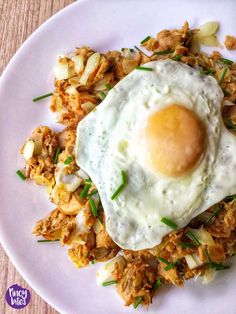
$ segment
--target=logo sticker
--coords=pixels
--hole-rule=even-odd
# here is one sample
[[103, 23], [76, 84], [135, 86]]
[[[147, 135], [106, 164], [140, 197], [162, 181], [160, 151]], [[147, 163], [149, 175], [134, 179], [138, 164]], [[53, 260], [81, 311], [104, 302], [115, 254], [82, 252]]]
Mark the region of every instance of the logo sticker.
[[25, 307], [29, 304], [31, 296], [29, 290], [22, 287], [16, 284], [13, 285], [7, 289], [6, 296], [6, 300], [9, 306], [10, 306], [15, 309], [21, 309]]

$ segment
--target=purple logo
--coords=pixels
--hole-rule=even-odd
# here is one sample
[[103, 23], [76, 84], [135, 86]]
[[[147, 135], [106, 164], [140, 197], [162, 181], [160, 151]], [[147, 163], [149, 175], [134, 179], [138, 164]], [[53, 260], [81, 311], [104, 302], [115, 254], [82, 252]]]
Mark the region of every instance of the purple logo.
[[25, 307], [29, 304], [30, 300], [30, 291], [27, 289], [23, 288], [20, 286], [16, 284], [8, 288], [6, 294], [6, 300], [9, 306], [10, 305], [12, 308], [17, 309], [21, 309]]

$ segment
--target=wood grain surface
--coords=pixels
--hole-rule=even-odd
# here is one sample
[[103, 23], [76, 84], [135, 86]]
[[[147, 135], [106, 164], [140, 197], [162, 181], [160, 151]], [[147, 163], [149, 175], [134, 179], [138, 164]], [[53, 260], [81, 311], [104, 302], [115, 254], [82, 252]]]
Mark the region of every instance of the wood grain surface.
[[[73, 0], [0, 0], [0, 75], [16, 51], [31, 33], [35, 30], [47, 19], [61, 9], [73, 2]], [[0, 246], [0, 314], [14, 314], [18, 313], [27, 314], [56, 314], [57, 312], [38, 296], [32, 289], [23, 279], [11, 263], [2, 248]], [[21, 310], [16, 310], [10, 307], [5, 301], [5, 295], [7, 288], [13, 284], [17, 284], [30, 290], [31, 294], [31, 300], [28, 306]]]

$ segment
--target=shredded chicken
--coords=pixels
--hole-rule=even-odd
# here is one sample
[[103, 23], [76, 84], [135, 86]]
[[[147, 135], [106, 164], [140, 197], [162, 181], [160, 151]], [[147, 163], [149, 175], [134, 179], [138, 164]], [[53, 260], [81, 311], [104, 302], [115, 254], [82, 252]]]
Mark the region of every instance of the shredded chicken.
[[236, 48], [236, 37], [228, 35], [227, 35], [225, 39], [225, 42], [224, 43], [227, 49], [230, 50], [235, 50]]

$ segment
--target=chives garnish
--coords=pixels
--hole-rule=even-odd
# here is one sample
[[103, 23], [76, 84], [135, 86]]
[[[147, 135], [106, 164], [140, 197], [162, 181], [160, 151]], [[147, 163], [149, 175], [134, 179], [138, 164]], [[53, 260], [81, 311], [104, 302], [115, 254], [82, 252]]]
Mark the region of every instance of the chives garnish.
[[191, 239], [196, 246], [202, 245], [201, 244], [197, 238], [194, 234], [192, 234], [194, 233], [189, 230], [185, 235], [190, 239]]
[[184, 56], [180, 54], [178, 54], [170, 58], [173, 60], [176, 61], [182, 60], [180, 59]]
[[209, 217], [208, 217], [204, 223], [205, 224], [207, 224], [215, 217], [220, 213], [221, 210], [222, 212], [222, 209], [220, 205], [218, 203], [215, 207], [215, 209]]
[[230, 268], [228, 265], [226, 265], [218, 263], [212, 262], [212, 261], [206, 248], [205, 252], [208, 260], [208, 264], [210, 268], [212, 268], [217, 271], [224, 270]]
[[110, 280], [112, 281], [107, 281], [102, 283], [102, 284], [104, 287], [107, 286], [112, 285], [117, 283], [117, 281], [115, 280]]
[[160, 52], [155, 52], [154, 55], [162, 55], [169, 54], [174, 52], [174, 50], [172, 50], [168, 49], [170, 50], [158, 51]]
[[91, 183], [86, 183], [83, 189], [80, 194], [81, 199], [82, 198], [85, 198], [86, 197], [89, 190], [91, 186]]
[[165, 224], [173, 229], [177, 229], [177, 224], [172, 221], [169, 219], [165, 217], [162, 217], [161, 220], [161, 222]]
[[106, 94], [102, 91], [100, 91], [99, 94], [102, 100], [104, 100], [106, 96]]
[[167, 260], [161, 257], [158, 257], [156, 258], [167, 265], [164, 269], [166, 271], [167, 271], [175, 267], [175, 264], [173, 263], [171, 263]]
[[131, 51], [129, 52], [134, 52], [134, 49], [132, 48], [128, 49]]
[[201, 69], [200, 74], [210, 75], [215, 73], [215, 70], [213, 68], [209, 68], [205, 70], [202, 70]]
[[93, 191], [86, 196], [90, 197], [98, 193], [98, 190], [95, 190]]
[[98, 210], [94, 200], [90, 198], [89, 201], [92, 214], [96, 217], [98, 217]]
[[234, 62], [231, 60], [224, 58], [220, 58], [219, 60], [228, 65], [232, 65]]
[[121, 48], [122, 53], [126, 48]]
[[225, 67], [222, 73], [221, 77], [219, 81], [219, 84], [223, 84], [222, 83], [225, 77], [226, 73], [228, 69], [228, 67]]
[[38, 240], [36, 241], [40, 243], [49, 242], [56, 242], [61, 240], [59, 239], [51, 240], [47, 240], [43, 239], [45, 240]]
[[161, 278], [158, 278], [156, 282], [154, 284], [152, 288], [154, 290], [158, 288], [162, 285], [162, 281]]
[[227, 202], [229, 202], [235, 199], [236, 199], [236, 194], [228, 196], [225, 198], [226, 203]]
[[67, 165], [71, 163], [73, 159], [70, 155], [64, 162], [65, 165]]
[[180, 244], [182, 248], [194, 248], [197, 246], [193, 244], [188, 242], [182, 242], [181, 240]]
[[134, 48], [143, 54], [148, 57], [141, 49], [136, 46], [134, 46]]
[[33, 99], [33, 102], [35, 102], [42, 99], [46, 98], [53, 95], [53, 93], [47, 93], [49, 94], [45, 94], [37, 97]]
[[96, 260], [95, 259], [91, 261], [91, 264], [95, 264]]
[[16, 173], [20, 179], [24, 181], [25, 179], [26, 181], [26, 176], [25, 175], [22, 171], [18, 170], [17, 169]]
[[92, 183], [92, 180], [90, 179], [85, 179], [85, 182], [88, 183]]
[[58, 147], [54, 156], [54, 164], [57, 164], [59, 155], [62, 151], [61, 147]]
[[148, 41], [151, 37], [152, 36], [147, 36], [147, 37], [143, 39], [140, 43], [141, 44], [143, 44]]
[[136, 309], [142, 301], [144, 299], [140, 296], [138, 297], [137, 297], [133, 305], [134, 309]]
[[227, 97], [231, 95], [228, 91], [222, 88], [222, 90], [224, 94], [225, 97]]
[[232, 123], [234, 122], [230, 119], [227, 119], [225, 122], [225, 124], [228, 128], [233, 130], [236, 131], [236, 123]]
[[122, 181], [120, 185], [114, 193], [112, 194], [111, 199], [112, 200], [114, 200], [118, 195], [124, 188], [127, 184], [127, 179], [125, 171], [121, 171], [121, 181]]
[[112, 88], [109, 83], [106, 83], [105, 86], [108, 91], [112, 89]]
[[152, 71], [153, 71], [153, 69], [148, 67], [138, 66], [136, 66], [135, 69], [139, 70]]

